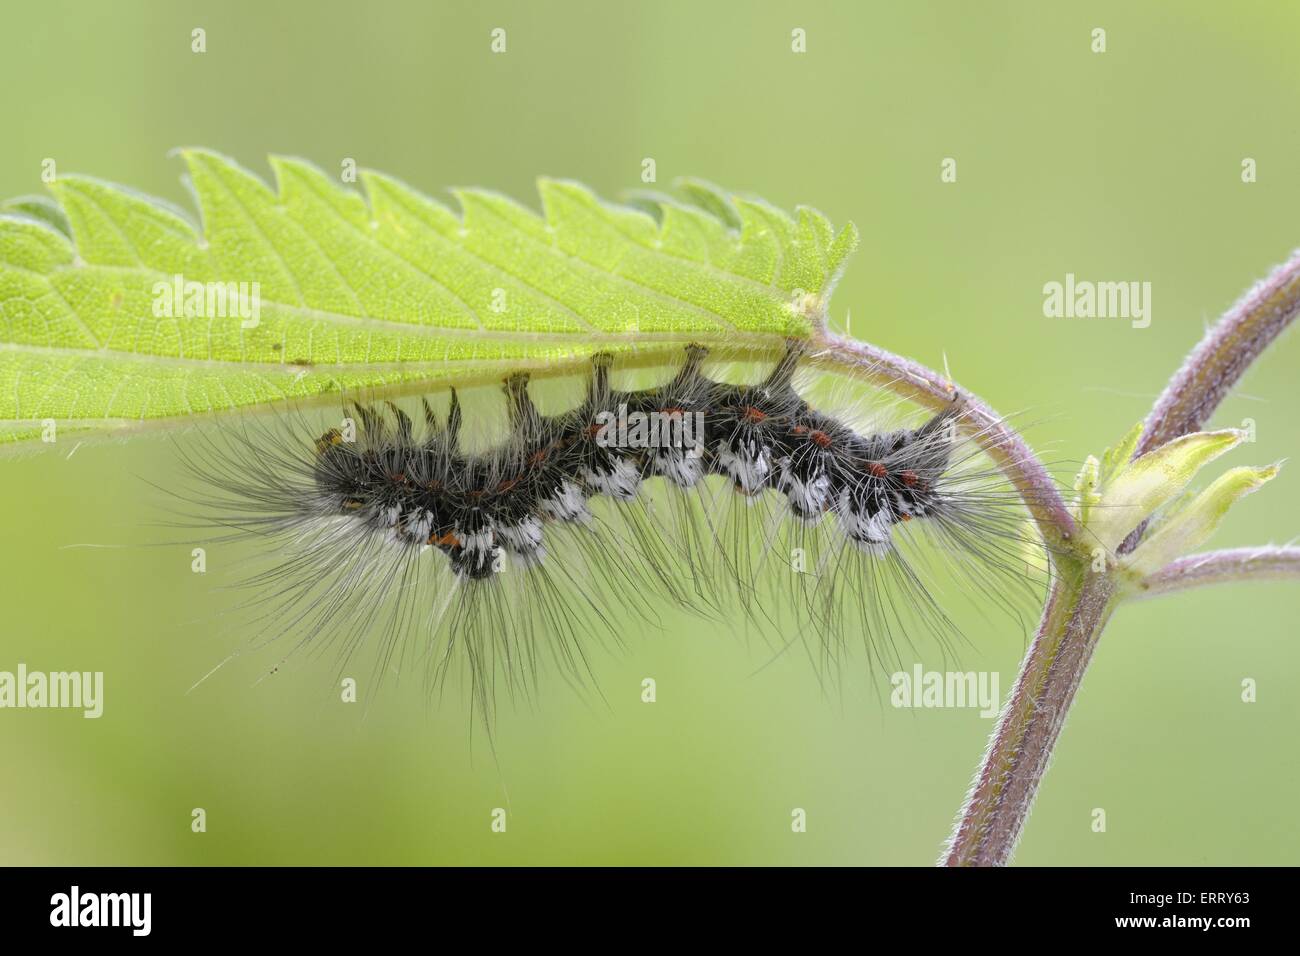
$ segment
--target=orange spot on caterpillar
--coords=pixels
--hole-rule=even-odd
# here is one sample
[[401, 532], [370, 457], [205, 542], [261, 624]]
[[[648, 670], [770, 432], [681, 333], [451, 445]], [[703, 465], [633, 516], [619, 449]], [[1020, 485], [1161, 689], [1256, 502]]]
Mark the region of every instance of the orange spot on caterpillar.
[[901, 472], [900, 476], [905, 485], [910, 487], [914, 486], [918, 483], [919, 479], [916, 473], [910, 470], [906, 470]]
[[760, 410], [752, 406], [745, 406], [742, 410], [742, 420], [751, 424], [764, 422], [767, 418], [767, 414]]
[[875, 478], [887, 478], [888, 472], [883, 464], [877, 462], [873, 462], [868, 465], [867, 471]]
[[912, 520], [913, 516], [904, 512], [901, 516], [901, 521], [908, 522]]
[[806, 425], [795, 425], [792, 430], [793, 434], [800, 435], [807, 433], [808, 429]]
[[441, 534], [437, 534], [431, 533], [427, 541], [429, 545], [448, 547], [454, 547], [459, 545], [460, 541], [454, 532], [448, 532]]
[[831, 447], [832, 442], [830, 436], [822, 430], [813, 430], [809, 435], [810, 440], [823, 449]]

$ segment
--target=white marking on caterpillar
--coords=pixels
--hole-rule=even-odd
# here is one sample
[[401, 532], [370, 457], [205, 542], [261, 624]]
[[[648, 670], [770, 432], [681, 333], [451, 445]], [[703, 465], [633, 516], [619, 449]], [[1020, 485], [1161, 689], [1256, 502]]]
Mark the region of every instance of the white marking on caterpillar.
[[583, 468], [582, 477], [591, 488], [597, 492], [619, 500], [630, 501], [636, 497], [641, 478], [635, 466], [625, 458], [615, 457], [610, 460], [611, 469], [605, 473], [588, 468]]
[[725, 446], [718, 451], [718, 460], [725, 471], [747, 495], [757, 494], [764, 486], [771, 471], [771, 453], [769, 449], [761, 446], [751, 440], [744, 440], [736, 450]]
[[779, 463], [780, 470], [779, 487], [788, 497], [795, 520], [810, 526], [819, 523], [828, 505], [831, 482], [830, 477], [824, 472], [819, 472], [809, 481], [802, 480], [796, 475], [790, 458], [782, 458]]
[[555, 494], [539, 501], [539, 508], [544, 515], [558, 521], [567, 522], [590, 523], [591, 515], [581, 488], [575, 483], [565, 478]]

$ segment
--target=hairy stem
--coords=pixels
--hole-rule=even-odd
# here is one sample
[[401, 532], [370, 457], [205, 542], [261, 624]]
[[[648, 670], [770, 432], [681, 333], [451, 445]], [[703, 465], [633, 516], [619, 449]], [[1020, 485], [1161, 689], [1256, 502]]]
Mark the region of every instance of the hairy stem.
[[[947, 848], [944, 862], [949, 865], [1002, 865], [1010, 860], [1069, 708], [1074, 699], [1101, 632], [1115, 604], [1118, 591], [1111, 571], [1091, 575], [1082, 559], [1059, 555], [1056, 561], [1057, 576], [1037, 634], [1023, 662], [1013, 695], [998, 722], [982, 765]], [[1243, 297], [1209, 332], [1176, 373], [1148, 417], [1137, 455], [1201, 427], [1251, 363], [1300, 312], [1300, 258], [1298, 254]], [[1186, 558], [1155, 574], [1147, 593], [1162, 593], [1221, 579], [1280, 574], [1286, 558], [1244, 560], [1216, 560], [1198, 571]], [[1121, 548], [1121, 554], [1135, 546], [1144, 528], [1138, 527]]]
[[1011, 698], [1001, 715], [978, 775], [966, 800], [942, 862], [950, 866], [1005, 865], [1010, 859], [1095, 646], [1115, 603], [1116, 585], [1108, 573], [1093, 574], [1084, 562], [1059, 562], [1056, 580], [1035, 639], [1023, 663]]
[[1190, 555], [1174, 561], [1142, 581], [1134, 597], [1145, 598], [1160, 596], [1212, 584], [1251, 580], [1300, 579], [1300, 548], [1267, 546], [1241, 548]]
[[1171, 380], [1149, 415], [1135, 453], [1135, 458], [1177, 437], [1200, 430], [1249, 366], [1264, 350], [1300, 313], [1300, 251], [1246, 293], [1206, 334]]
[[[1122, 590], [1113, 569], [1095, 573], [1076, 541], [1076, 523], [1050, 476], [1020, 437], [995, 413], [972, 395], [962, 393], [967, 407], [964, 423], [1017, 488], [1053, 554], [1053, 586], [1037, 632], [945, 850], [946, 865], [1002, 865], [1009, 862], [1098, 640]], [[1300, 252], [1241, 298], [1206, 335], [1174, 376], [1149, 415], [1136, 454], [1141, 455], [1174, 438], [1200, 429], [1249, 366], [1300, 312]], [[950, 401], [955, 386], [935, 371], [881, 349], [833, 335], [822, 324], [815, 329], [814, 340], [824, 364], [851, 371], [892, 391], [934, 408]], [[1300, 577], [1300, 548], [1255, 548], [1193, 556], [1176, 561], [1139, 584], [1141, 596], [1153, 596], [1216, 582], [1252, 578]], [[1139, 526], [1119, 549], [1122, 554], [1134, 548], [1144, 529]]]
[[[1204, 336], [1158, 398], [1144, 424], [1143, 433], [1134, 453], [1138, 457], [1174, 439], [1201, 429], [1250, 365], [1300, 313], [1300, 251], [1244, 295]], [[1120, 554], [1130, 553], [1140, 541], [1148, 523], [1144, 521], [1118, 548]]]

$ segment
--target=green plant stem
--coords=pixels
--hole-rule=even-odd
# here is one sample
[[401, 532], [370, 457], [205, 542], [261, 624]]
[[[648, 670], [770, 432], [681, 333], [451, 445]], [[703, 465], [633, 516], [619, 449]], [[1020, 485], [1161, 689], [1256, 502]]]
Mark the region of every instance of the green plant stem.
[[[1112, 570], [1093, 575], [1083, 554], [1054, 556], [1056, 578], [1036, 636], [1024, 660], [1011, 698], [1004, 710], [942, 860], [947, 865], [1003, 865], [1010, 860], [1064, 722], [1101, 633], [1121, 592]], [[1206, 335], [1172, 379], [1150, 414], [1137, 455], [1201, 427], [1248, 366], [1300, 312], [1300, 253], [1245, 295]], [[1146, 593], [1166, 593], [1221, 580], [1280, 576], [1294, 564], [1291, 555], [1245, 560], [1238, 554], [1234, 559], [1215, 559], [1197, 570], [1188, 558], [1177, 561], [1156, 574]], [[1121, 554], [1135, 546], [1145, 528], [1138, 527], [1120, 549]]]
[[1003, 865], [1009, 861], [1095, 646], [1115, 604], [1117, 588], [1109, 573], [1092, 573], [1088, 564], [1076, 558], [1057, 561], [1057, 573], [1039, 630], [1019, 673], [1010, 701], [1003, 710], [978, 775], [964, 805], [942, 862], [950, 866]]
[[[1159, 396], [1144, 424], [1142, 436], [1133, 454], [1134, 459], [1176, 438], [1201, 429], [1253, 361], [1300, 315], [1300, 252], [1296, 253], [1238, 300], [1205, 334]], [[1148, 526], [1144, 520], [1117, 549], [1121, 555], [1133, 552]]]
[[1300, 251], [1249, 291], [1210, 328], [1173, 377], [1148, 416], [1134, 458], [1171, 440], [1201, 429], [1250, 365], [1300, 313]]
[[[1300, 549], [1257, 548], [1195, 556], [1175, 561], [1134, 588], [1122, 585], [1114, 568], [1097, 573], [1077, 540], [1076, 521], [1041, 463], [1002, 418], [973, 396], [962, 392], [967, 411], [962, 422], [1015, 485], [1052, 552], [1054, 579], [1041, 621], [941, 860], [946, 865], [1005, 865], [1010, 859], [1101, 633], [1120, 597], [1134, 591], [1151, 596], [1222, 581], [1300, 576]], [[1299, 253], [1245, 295], [1209, 332], [1179, 369], [1152, 410], [1135, 457], [1202, 426], [1253, 361], [1300, 314], [1300, 257]], [[878, 348], [834, 335], [821, 323], [814, 328], [815, 358], [834, 369], [846, 370], [932, 408], [951, 401], [955, 386], [933, 370]], [[1135, 546], [1145, 527], [1136, 528], [1119, 550], [1122, 555]]]
[[1156, 597], [1214, 584], [1251, 580], [1277, 580], [1300, 579], [1300, 548], [1267, 546], [1224, 550], [1191, 555], [1176, 560], [1143, 580], [1133, 598]]

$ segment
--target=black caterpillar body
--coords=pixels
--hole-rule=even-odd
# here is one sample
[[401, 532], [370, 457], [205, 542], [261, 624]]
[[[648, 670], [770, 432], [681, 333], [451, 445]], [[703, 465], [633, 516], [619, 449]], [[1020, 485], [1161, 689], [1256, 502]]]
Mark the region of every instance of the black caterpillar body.
[[[739, 494], [752, 498], [771, 488], [784, 496], [796, 520], [809, 526], [832, 514], [846, 537], [861, 550], [878, 555], [889, 547], [894, 525], [928, 516], [943, 505], [935, 489], [951, 461], [957, 401], [918, 428], [863, 435], [809, 406], [791, 384], [802, 351], [794, 344], [770, 375], [756, 386], [731, 385], [710, 380], [700, 372], [707, 350], [689, 346], [682, 369], [663, 387], [627, 392], [610, 388], [610, 356], [596, 356], [584, 403], [566, 414], [541, 416], [528, 395], [526, 375], [516, 374], [505, 380], [514, 437], [495, 451], [470, 455], [460, 451], [461, 410], [454, 392], [445, 425], [424, 402], [424, 430], [419, 435], [410, 417], [394, 404], [354, 406], [361, 423], [354, 442], [334, 428], [319, 437], [312, 469], [316, 488], [332, 508], [410, 548], [436, 547], [446, 554], [457, 577], [474, 582], [499, 571], [504, 554], [532, 566], [544, 559], [546, 523], [589, 523], [588, 500], [595, 495], [634, 500], [642, 482], [657, 475], [681, 488], [693, 488], [707, 473], [727, 476]], [[661, 421], [688, 416], [703, 427], [695, 442], [623, 448], [602, 438], [601, 423], [634, 412], [659, 415]]]
[[[522, 372], [504, 379], [510, 432], [493, 446], [491, 422], [471, 437], [455, 390], [445, 416], [415, 405], [356, 399], [339, 427], [323, 428], [321, 415], [299, 408], [202, 433], [182, 456], [197, 486], [187, 498], [198, 526], [223, 532], [215, 541], [253, 540], [259, 545], [242, 576], [254, 647], [292, 635], [290, 650], [342, 643], [341, 668], [366, 639], [377, 637], [376, 680], [420, 670], [432, 694], [453, 671], [467, 677], [476, 707], [490, 725], [499, 690], [529, 692], [547, 661], [575, 687], [587, 683], [591, 642], [621, 644], [626, 634], [667, 624], [662, 614], [676, 610], [760, 637], [778, 654], [801, 644], [817, 670], [832, 681], [855, 638], [880, 674], [918, 656], [915, 635], [934, 636], [946, 652], [962, 635], [943, 607], [952, 597], [995, 601], [1014, 615], [1038, 579], [1021, 496], [986, 459], [987, 432], [973, 434], [959, 395], [917, 427], [854, 428], [850, 416], [814, 408], [793, 381], [807, 354], [797, 341], [756, 384], [732, 384], [704, 374], [707, 349], [692, 345], [664, 384], [632, 391], [614, 387], [612, 356], [597, 355], [576, 406], [558, 414], [542, 414]], [[632, 424], [650, 418], [652, 441]]]

